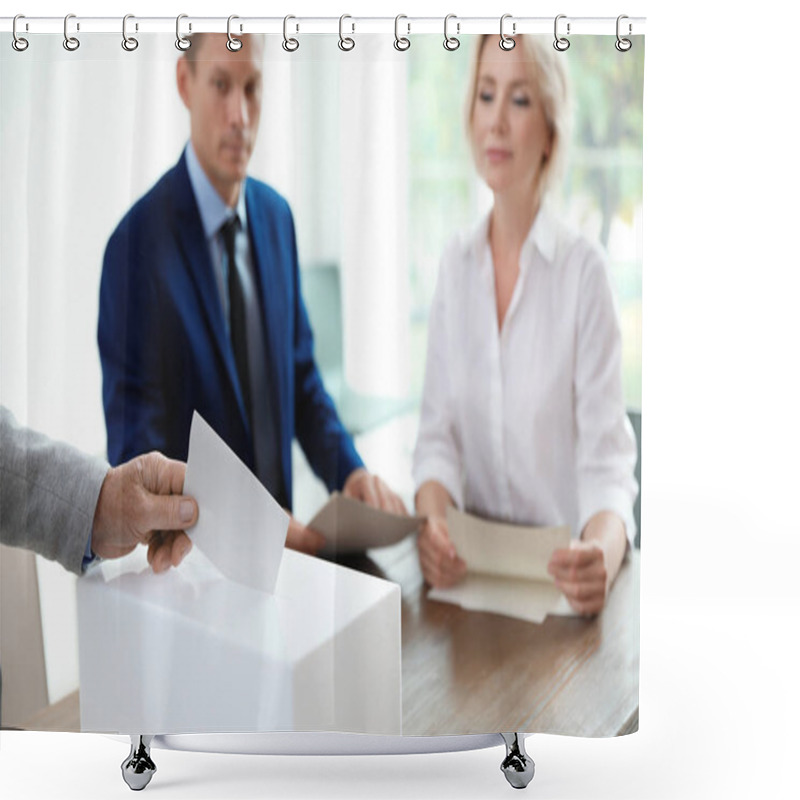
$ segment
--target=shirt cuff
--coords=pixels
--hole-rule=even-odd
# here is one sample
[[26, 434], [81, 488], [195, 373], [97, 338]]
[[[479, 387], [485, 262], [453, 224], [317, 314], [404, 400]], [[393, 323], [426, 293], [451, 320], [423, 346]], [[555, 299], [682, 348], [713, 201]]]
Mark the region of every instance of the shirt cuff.
[[415, 489], [415, 494], [426, 481], [435, 481], [443, 485], [450, 495], [457, 508], [464, 510], [462, 483], [458, 468], [446, 459], [435, 457], [428, 457], [424, 460], [414, 465], [413, 474]]
[[635, 500], [624, 488], [614, 486], [594, 489], [586, 492], [581, 502], [580, 517], [578, 536], [580, 536], [589, 520], [597, 513], [601, 511], [609, 511], [617, 514], [621, 519], [625, 527], [625, 531], [630, 547], [633, 548], [636, 534], [636, 526], [633, 514], [633, 507]]
[[86, 569], [97, 557], [92, 549], [92, 533], [90, 532], [82, 561], [81, 571], [85, 571]]

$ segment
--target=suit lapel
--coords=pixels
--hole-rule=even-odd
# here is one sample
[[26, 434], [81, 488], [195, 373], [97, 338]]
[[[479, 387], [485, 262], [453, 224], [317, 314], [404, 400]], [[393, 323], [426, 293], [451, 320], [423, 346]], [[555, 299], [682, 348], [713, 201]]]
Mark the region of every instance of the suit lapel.
[[280, 308], [279, 276], [276, 272], [274, 262], [278, 249], [278, 243], [270, 241], [270, 236], [274, 236], [272, 221], [268, 217], [265, 204], [255, 201], [253, 183], [248, 179], [245, 184], [245, 198], [251, 247], [259, 283], [259, 296], [266, 339], [265, 345], [268, 369], [268, 381], [273, 400], [273, 408], [278, 417], [278, 431], [284, 431], [283, 415], [286, 402], [282, 394], [287, 383], [286, 372], [287, 365], [284, 353], [287, 337], [284, 319], [284, 310]]
[[232, 348], [225, 324], [221, 302], [203, 227], [186, 166], [184, 153], [174, 171], [174, 191], [175, 213], [174, 232], [187, 270], [196, 288], [212, 339], [225, 366], [225, 370], [236, 397], [240, 416], [246, 429], [250, 434], [250, 422], [247, 418], [241, 390], [237, 376]]

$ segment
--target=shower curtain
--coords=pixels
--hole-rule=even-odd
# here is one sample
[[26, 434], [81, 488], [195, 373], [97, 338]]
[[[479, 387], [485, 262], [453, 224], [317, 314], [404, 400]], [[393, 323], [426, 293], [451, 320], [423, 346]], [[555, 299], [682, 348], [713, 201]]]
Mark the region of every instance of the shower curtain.
[[[287, 730], [423, 736], [518, 731], [606, 737], [638, 730], [640, 544], [642, 120], [644, 37], [628, 49], [610, 36], [527, 36], [466, 34], [455, 19], [439, 33], [416, 34], [397, 19], [394, 35], [364, 33], [343, 18], [336, 33], [305, 35], [286, 20], [283, 35], [215, 34], [177, 47], [175, 34], [137, 32], [132, 18], [125, 33], [30, 34], [25, 50], [2, 38], [0, 166], [0, 400], [18, 422], [116, 466], [154, 448], [190, 466], [205, 536], [178, 567], [154, 575], [142, 546], [121, 560], [93, 558], [87, 530], [86, 563], [73, 570], [17, 548], [2, 548], [2, 726], [16, 728], [176, 734]], [[220, 541], [205, 546], [212, 522], [265, 487], [293, 519], [210, 531]], [[246, 387], [237, 351], [231, 264], [244, 275], [250, 366], [261, 359], [261, 390]], [[311, 527], [323, 508], [330, 508], [325, 547], [312, 555], [293, 550], [292, 525]], [[239, 581], [244, 564], [258, 577], [267, 558], [277, 559], [275, 582], [256, 586]], [[236, 211], [239, 229], [231, 251], [212, 224]], [[348, 480], [360, 468], [381, 480], [352, 500]], [[278, 544], [268, 555], [249, 549], [253, 531]], [[199, 426], [195, 411], [209, 430], [206, 449], [189, 445]], [[425, 486], [445, 495], [444, 506], [424, 504]], [[366, 530], [366, 544], [347, 545], [355, 528]], [[247, 487], [236, 465], [257, 476]]]

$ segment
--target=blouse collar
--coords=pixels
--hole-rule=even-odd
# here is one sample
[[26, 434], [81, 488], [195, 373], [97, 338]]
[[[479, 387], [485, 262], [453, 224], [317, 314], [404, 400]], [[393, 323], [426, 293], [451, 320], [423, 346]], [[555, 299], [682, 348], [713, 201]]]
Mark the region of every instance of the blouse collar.
[[[520, 256], [520, 263], [521, 269], [525, 270], [532, 259], [532, 248], [534, 248], [547, 263], [555, 264], [556, 246], [556, 233], [555, 220], [546, 205], [542, 204], [537, 214], [522, 246]], [[484, 214], [469, 236], [467, 243], [469, 249], [476, 258], [489, 248], [488, 234], [491, 215], [491, 210]]]

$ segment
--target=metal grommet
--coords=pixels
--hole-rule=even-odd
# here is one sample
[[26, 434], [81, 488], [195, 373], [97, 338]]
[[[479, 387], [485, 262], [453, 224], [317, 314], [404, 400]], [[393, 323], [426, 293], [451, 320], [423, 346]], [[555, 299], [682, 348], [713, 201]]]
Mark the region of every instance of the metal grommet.
[[[80, 45], [80, 41], [75, 37], [70, 36], [68, 32], [68, 22], [70, 18], [75, 18], [76, 14], [67, 14], [64, 19], [64, 36], [63, 47], [70, 52], [77, 50]], [[76, 29], [79, 30], [79, 24]]]
[[18, 35], [17, 30], [17, 23], [19, 19], [25, 19], [24, 15], [18, 14], [13, 18], [12, 31], [13, 38], [12, 41], [12, 46], [15, 51], [22, 52], [28, 48], [29, 44], [28, 40]]
[[[139, 44], [138, 40], [135, 38], [127, 35], [127, 21], [130, 19], [134, 19], [134, 15], [130, 14], [126, 14], [123, 18], [122, 27], [122, 40], [121, 44], [122, 48], [128, 52], [133, 52], [138, 48]], [[136, 24], [134, 29], [138, 30], [138, 24]]]
[[[558, 24], [561, 19], [567, 19], [566, 15], [560, 14], [555, 17], [554, 28], [554, 41], [553, 45], [556, 50], [560, 52], [566, 51], [570, 46], [570, 42], [567, 38], [559, 36], [558, 28]], [[570, 32], [570, 23], [568, 21], [567, 23], [566, 29], [568, 36]]]
[[[448, 28], [449, 20], [457, 18], [455, 14], [448, 14], [444, 20], [444, 38], [443, 47], [447, 50], [452, 52], [458, 49], [460, 45], [460, 40], [453, 36], [448, 36]], [[456, 35], [460, 34], [460, 22], [457, 21], [456, 26]]]
[[[630, 19], [625, 15], [621, 15], [617, 18], [616, 27], [616, 38], [615, 47], [620, 52], [626, 52], [631, 49], [632, 43], [630, 39], [621, 37], [620, 32], [620, 24], [623, 19]], [[629, 22], [628, 27], [628, 34], [630, 35], [632, 31], [632, 26]]]
[[[394, 46], [396, 50], [403, 52], [409, 49], [411, 45], [410, 39], [406, 37], [399, 37], [399, 23], [401, 19], [407, 19], [406, 15], [402, 14], [395, 17], [395, 24], [394, 28], [395, 36]], [[410, 35], [410, 23], [407, 23], [407, 31]]]
[[180, 25], [181, 19], [189, 18], [187, 14], [179, 14], [176, 19], [176, 37], [175, 46], [180, 51], [187, 51], [193, 42], [189, 39], [182, 36], [180, 30]]
[[[500, 20], [500, 37], [499, 46], [501, 50], [508, 51], [513, 50], [516, 44], [514, 39], [505, 35], [504, 30], [504, 23], [506, 19], [512, 19], [512, 14], [503, 14]], [[512, 35], [516, 34], [516, 28], [515, 23], [512, 22]]]
[[297, 38], [289, 37], [288, 34], [288, 26], [289, 20], [293, 20], [297, 18], [291, 15], [287, 15], [284, 19], [283, 26], [283, 39], [282, 46], [285, 51], [290, 52], [296, 51], [299, 47], [299, 42]]
[[231, 52], [237, 52], [242, 49], [243, 44], [242, 40], [233, 36], [231, 32], [231, 24], [234, 19], [239, 19], [238, 15], [232, 15], [228, 17], [227, 28], [227, 35], [228, 39], [226, 43], [227, 49]]
[[[352, 19], [351, 15], [345, 14], [340, 17], [339, 24], [339, 38], [338, 47], [345, 52], [353, 50], [355, 46], [355, 41], [350, 37], [344, 37], [343, 32], [343, 24], [345, 19]], [[353, 34], [355, 31], [355, 24], [351, 22]]]

